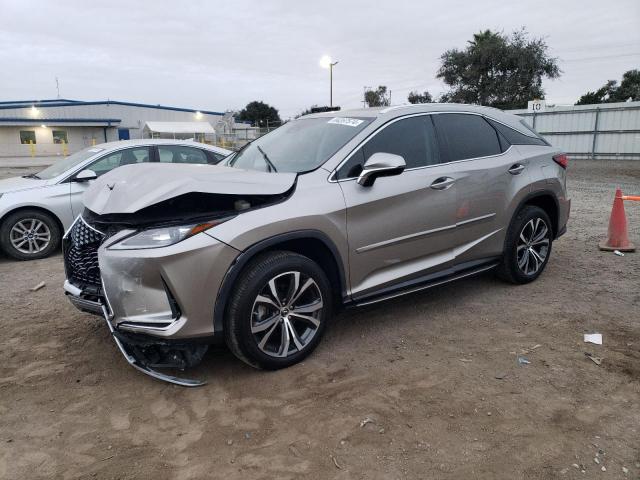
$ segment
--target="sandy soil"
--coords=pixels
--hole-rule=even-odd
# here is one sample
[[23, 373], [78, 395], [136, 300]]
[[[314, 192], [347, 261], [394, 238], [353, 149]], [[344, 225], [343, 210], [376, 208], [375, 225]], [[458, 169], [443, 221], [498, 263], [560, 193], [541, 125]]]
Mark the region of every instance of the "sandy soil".
[[[515, 288], [486, 275], [364, 309], [344, 312], [336, 319], [318, 350], [304, 363], [280, 372], [259, 372], [241, 363], [223, 348], [214, 349], [190, 375], [208, 380], [208, 386], [190, 390], [153, 381], [126, 365], [99, 318], [77, 312], [62, 296], [63, 269], [60, 256], [24, 264], [0, 258], [0, 479], [77, 478], [122, 479], [262, 478], [353, 479], [437, 478], [546, 479], [640, 478], [640, 252], [622, 257], [597, 251], [596, 244], [605, 233], [615, 186], [640, 194], [640, 163], [582, 161], [570, 165], [573, 210], [568, 233], [554, 244], [552, 259], [544, 275], [535, 283]], [[640, 244], [640, 204], [627, 204], [632, 237]], [[604, 340], [602, 347], [583, 343], [584, 332], [602, 332]], [[604, 358], [600, 367], [584, 356], [587, 351]], [[531, 364], [519, 367], [516, 355], [524, 352]], [[33, 293], [29, 289], [44, 280], [47, 287]]]

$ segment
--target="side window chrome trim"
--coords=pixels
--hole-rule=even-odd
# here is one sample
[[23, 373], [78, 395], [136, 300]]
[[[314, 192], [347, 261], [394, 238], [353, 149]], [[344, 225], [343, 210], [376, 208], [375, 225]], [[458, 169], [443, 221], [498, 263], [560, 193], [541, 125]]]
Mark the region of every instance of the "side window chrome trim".
[[[336, 183], [348, 181], [354, 181], [358, 177], [353, 177], [342, 179], [336, 179], [335, 177], [338, 170], [363, 146], [371, 139], [377, 135], [388, 126], [400, 120], [413, 117], [442, 114], [448, 114], [452, 113], [466, 115], [474, 115], [495, 121], [504, 125], [509, 128], [512, 128], [507, 125], [483, 114], [474, 112], [445, 111], [439, 112], [424, 112], [406, 115], [393, 119], [384, 124], [356, 146], [345, 158], [338, 166], [333, 169], [327, 179], [331, 183]], [[480, 157], [475, 157], [430, 165], [405, 169], [405, 171], [412, 171], [471, 161], [503, 156], [512, 150], [513, 145], [509, 145], [508, 149], [498, 154]]]

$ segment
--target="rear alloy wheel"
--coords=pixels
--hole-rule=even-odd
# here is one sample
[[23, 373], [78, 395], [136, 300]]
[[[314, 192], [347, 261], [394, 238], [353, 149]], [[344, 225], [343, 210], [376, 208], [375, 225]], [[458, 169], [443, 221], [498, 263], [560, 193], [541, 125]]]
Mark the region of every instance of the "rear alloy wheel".
[[43, 212], [35, 210], [23, 210], [10, 215], [5, 220], [0, 228], [0, 243], [5, 253], [18, 260], [32, 260], [46, 257], [58, 248], [60, 241], [61, 234], [59, 226], [53, 217]]
[[523, 228], [519, 236], [516, 250], [518, 267], [526, 275], [535, 275], [543, 266], [549, 252], [550, 241], [549, 234], [549, 228], [542, 218], [537, 217], [528, 221]]
[[505, 247], [502, 260], [496, 271], [500, 278], [515, 284], [523, 284], [535, 280], [545, 268], [551, 253], [553, 234], [549, 217], [545, 211], [538, 207], [529, 205], [522, 208], [513, 219], [506, 236]]
[[234, 354], [247, 363], [257, 368], [270, 369], [283, 368], [303, 360], [317, 346], [326, 327], [331, 312], [331, 288], [324, 272], [314, 261], [293, 252], [269, 252], [250, 262], [238, 279], [227, 310], [225, 334], [227, 343]]

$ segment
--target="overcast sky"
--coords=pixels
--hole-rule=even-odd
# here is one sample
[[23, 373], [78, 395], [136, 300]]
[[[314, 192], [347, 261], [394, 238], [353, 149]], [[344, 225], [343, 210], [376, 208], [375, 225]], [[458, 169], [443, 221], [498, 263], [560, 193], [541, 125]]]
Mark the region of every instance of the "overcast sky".
[[279, 108], [282, 118], [293, 116], [313, 104], [328, 105], [329, 73], [317, 65], [322, 54], [328, 54], [340, 62], [334, 69], [334, 103], [348, 109], [362, 105], [363, 86], [385, 85], [392, 90], [392, 103], [404, 103], [410, 90], [429, 90], [435, 97], [447, 89], [435, 77], [441, 53], [450, 48], [463, 48], [474, 33], [486, 28], [510, 32], [524, 25], [532, 35], [545, 37], [552, 55], [558, 57], [563, 74], [558, 80], [544, 82], [548, 103], [573, 104], [584, 91], [596, 89], [609, 79], [619, 79], [624, 71], [640, 67], [640, 0], [471, 1], [344, 1], [334, 0], [213, 1], [105, 0], [100, 2], [0, 0], [0, 100], [57, 98], [55, 76], [60, 80], [60, 97], [84, 100], [110, 99], [221, 111], [241, 108], [249, 101], [259, 99]]

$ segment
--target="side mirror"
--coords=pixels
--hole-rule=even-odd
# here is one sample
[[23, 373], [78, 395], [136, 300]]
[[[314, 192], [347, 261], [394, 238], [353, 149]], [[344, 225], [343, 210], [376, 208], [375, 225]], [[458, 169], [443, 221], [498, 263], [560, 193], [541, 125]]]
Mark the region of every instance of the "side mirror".
[[97, 178], [97, 174], [94, 171], [89, 169], [87, 169], [80, 171], [73, 179], [73, 181], [78, 182], [86, 182], [91, 180], [95, 180]]
[[406, 166], [405, 160], [401, 156], [388, 153], [379, 152], [372, 155], [366, 162], [357, 180], [357, 184], [367, 187], [371, 186], [378, 177], [398, 175], [403, 172]]

